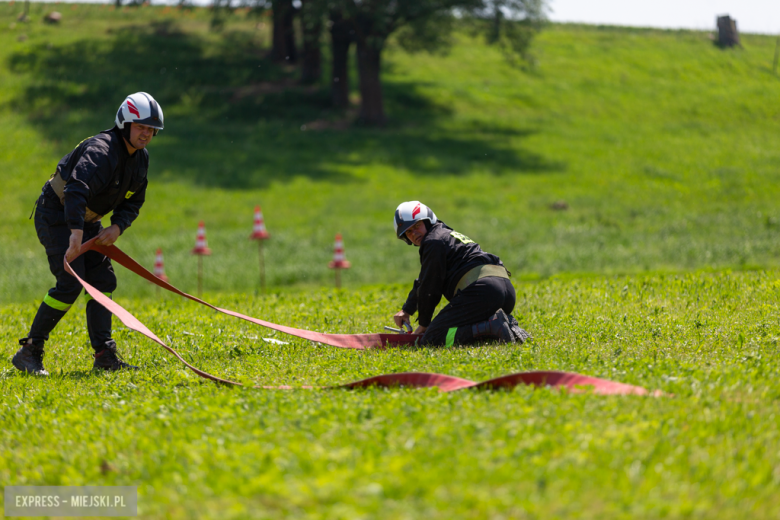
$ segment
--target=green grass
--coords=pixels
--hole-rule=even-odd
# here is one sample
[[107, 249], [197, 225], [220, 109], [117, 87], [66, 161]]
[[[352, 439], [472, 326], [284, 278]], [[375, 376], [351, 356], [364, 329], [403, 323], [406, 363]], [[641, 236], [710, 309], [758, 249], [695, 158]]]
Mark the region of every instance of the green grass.
[[[518, 291], [517, 318], [535, 337], [521, 348], [487, 345], [447, 350], [407, 348], [360, 352], [324, 347], [266, 330], [158, 292], [119, 267], [116, 299], [195, 365], [217, 375], [259, 385], [332, 385], [393, 371], [435, 371], [479, 381], [521, 370], [567, 370], [662, 390], [673, 398], [605, 397], [520, 388], [509, 392], [440, 394], [433, 390], [269, 391], [224, 388], [197, 378], [159, 347], [116, 323], [115, 337], [128, 361], [143, 366], [138, 374], [93, 374], [81, 299], [55, 331], [44, 362], [53, 375], [45, 380], [21, 376], [7, 363], [0, 368], [0, 484], [137, 485], [142, 518], [736, 518], [780, 517], [779, 318], [780, 81], [771, 72], [775, 38], [743, 34], [743, 49], [720, 51], [702, 32], [552, 25], [534, 43], [537, 66], [528, 72], [510, 68], [498, 51], [462, 34], [448, 56], [407, 55], [392, 41], [384, 57], [384, 86], [390, 122], [386, 129], [338, 128], [345, 115], [329, 109], [327, 85], [282, 89], [297, 73], [267, 62], [268, 20], [237, 12], [227, 17], [222, 32], [211, 31], [209, 10], [32, 3], [30, 23], [15, 22], [23, 3], [0, 3], [0, 137], [0, 340], [9, 359], [52, 280], [28, 215], [38, 191], [61, 157], [86, 136], [108, 127], [125, 93], [146, 89], [165, 109], [166, 128], [151, 145], [150, 191], [140, 218], [117, 244], [150, 268], [160, 246], [173, 285], [195, 292], [197, 261], [190, 255], [198, 220], [205, 220], [213, 255], [205, 260], [205, 298], [214, 304], [278, 323], [313, 330], [347, 333], [380, 331], [400, 305], [419, 266], [417, 252], [392, 237], [390, 214], [404, 200], [423, 199], [442, 219], [506, 261]], [[272, 239], [265, 244], [269, 294], [257, 294], [257, 244], [248, 240], [256, 204], [261, 204]], [[329, 262], [335, 233], [342, 232], [352, 269], [344, 273], [345, 291], [333, 291]], [[42, 15], [55, 7], [64, 14], [61, 26], [43, 25]], [[552, 210], [555, 201], [566, 201], [567, 210]]]
[[[435, 371], [479, 381], [516, 371], [543, 369], [570, 370], [674, 393], [670, 398], [593, 396], [520, 388], [513, 391], [438, 393], [434, 390], [244, 390], [219, 387], [188, 372], [160, 347], [120, 327], [116, 335], [128, 360], [144, 367], [140, 374], [92, 375], [81, 304], [58, 328], [45, 364], [53, 374], [46, 380], [20, 376], [10, 367], [1, 374], [0, 482], [4, 484], [139, 485], [139, 515], [148, 518], [660, 518], [775, 518], [780, 512], [780, 436], [777, 412], [780, 399], [778, 352], [778, 271], [759, 273], [705, 273], [671, 276], [606, 277], [519, 284], [518, 318], [535, 339], [523, 347], [483, 346], [442, 350], [407, 348], [378, 351], [344, 351], [275, 333], [174, 298], [120, 300], [195, 365], [216, 374], [258, 384], [331, 385], [394, 371]], [[403, 286], [384, 286], [337, 292], [331, 290], [261, 297], [209, 295], [216, 304], [298, 327], [335, 332], [378, 331], [405, 292]], [[34, 314], [34, 305], [0, 307], [0, 334], [7, 345]], [[261, 340], [273, 336], [290, 344], [277, 346]]]
[[[39, 20], [52, 5], [34, 4], [31, 24], [13, 23], [21, 6], [0, 3], [0, 157], [3, 249], [0, 253], [0, 302], [28, 301], [44, 294], [48, 274], [28, 216], [35, 197], [59, 159], [83, 138], [109, 126], [125, 93], [143, 89], [155, 94], [166, 111], [166, 128], [151, 145], [150, 191], [142, 215], [120, 242], [127, 251], [151, 267], [155, 248], [164, 247], [169, 277], [185, 290], [194, 291], [196, 262], [190, 255], [198, 220], [206, 221], [209, 242], [216, 254], [206, 262], [206, 288], [215, 291], [241, 291], [257, 282], [257, 246], [249, 240], [254, 205], [261, 204], [272, 237], [266, 248], [269, 285], [309, 287], [332, 283], [328, 267], [335, 233], [342, 232], [353, 269], [344, 274], [346, 285], [405, 282], [416, 269], [417, 255], [394, 239], [390, 225], [391, 212], [404, 200], [423, 199], [445, 221], [503, 258], [512, 272], [531, 279], [562, 273], [633, 273], [659, 270], [676, 272], [702, 267], [739, 269], [778, 266], [780, 216], [777, 209], [780, 157], [780, 113], [776, 102], [780, 81], [771, 72], [774, 38], [745, 34], [743, 49], [724, 51], [714, 46], [705, 33], [552, 25], [534, 43], [538, 64], [530, 73], [511, 68], [498, 51], [462, 35], [448, 56], [407, 55], [391, 42], [385, 54], [384, 89], [391, 122], [387, 129], [301, 130], [308, 123], [342, 118], [328, 107], [328, 88], [276, 90], [267, 86], [295, 76], [295, 71], [274, 66], [265, 59], [269, 24], [241, 13], [230, 16], [222, 33], [209, 31], [209, 13], [155, 7], [114, 11], [102, 6], [57, 7], [65, 13], [62, 26], [44, 26]], [[120, 289], [129, 295], [150, 295], [148, 285], [124, 279]], [[569, 204], [566, 212], [549, 209], [559, 199]], [[253, 95], [239, 95], [252, 85], [265, 85]]]

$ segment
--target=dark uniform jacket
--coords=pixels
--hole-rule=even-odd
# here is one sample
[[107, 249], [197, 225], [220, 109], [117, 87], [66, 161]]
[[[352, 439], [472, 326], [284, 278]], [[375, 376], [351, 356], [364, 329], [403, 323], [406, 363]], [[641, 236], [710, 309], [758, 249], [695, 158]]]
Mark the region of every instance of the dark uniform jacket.
[[[69, 229], [84, 229], [86, 208], [99, 215], [105, 215], [112, 211], [111, 224], [116, 224], [123, 233], [137, 217], [145, 199], [149, 158], [147, 149], [137, 150], [133, 155], [129, 154], [119, 129], [115, 127], [83, 141], [72, 151], [61, 159], [57, 166], [57, 171], [65, 182], [64, 193], [64, 208], [66, 220]], [[49, 180], [44, 187], [44, 192], [54, 193]]]
[[456, 287], [462, 276], [472, 269], [480, 265], [504, 265], [497, 256], [484, 252], [477, 243], [440, 222], [434, 224], [424, 237], [419, 248], [421, 263], [421, 271], [402, 309], [409, 314], [418, 313], [418, 321], [420, 325], [426, 327], [430, 325], [434, 311], [443, 296], [450, 302], [454, 296]]

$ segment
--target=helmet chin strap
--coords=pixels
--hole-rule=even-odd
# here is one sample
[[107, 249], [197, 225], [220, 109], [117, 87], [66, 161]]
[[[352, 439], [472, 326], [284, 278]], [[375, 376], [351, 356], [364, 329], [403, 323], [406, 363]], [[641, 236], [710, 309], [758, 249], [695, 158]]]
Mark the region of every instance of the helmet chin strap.
[[130, 142], [131, 134], [131, 124], [130, 122], [126, 122], [121, 130], [123, 137], [128, 141], [126, 142]]

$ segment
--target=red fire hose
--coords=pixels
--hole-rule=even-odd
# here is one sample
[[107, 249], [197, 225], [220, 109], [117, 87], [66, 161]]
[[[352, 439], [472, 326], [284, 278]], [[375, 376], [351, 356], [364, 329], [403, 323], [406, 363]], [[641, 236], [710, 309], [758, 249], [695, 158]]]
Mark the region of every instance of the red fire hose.
[[[649, 391], [644, 388], [568, 372], [540, 371], [511, 374], [480, 383], [447, 375], [428, 373], [404, 373], [383, 375], [328, 388], [363, 388], [371, 386], [390, 387], [394, 386], [425, 387], [438, 387], [441, 392], [448, 392], [467, 388], [484, 389], [512, 388], [518, 385], [565, 387], [576, 392], [589, 387], [595, 394], [620, 394], [649, 395]], [[361, 349], [413, 344], [419, 336], [414, 334], [327, 334], [279, 325], [232, 311], [216, 307], [200, 299], [183, 292], [166, 282], [156, 277], [117, 247], [97, 245], [94, 238], [82, 245], [80, 255], [91, 250], [102, 254], [136, 274], [162, 288], [226, 314], [281, 332], [309, 340], [341, 348]], [[93, 298], [119, 318], [125, 326], [144, 335], [169, 351], [191, 370], [201, 377], [225, 384], [243, 386], [239, 383], [214, 376], [191, 365], [175, 350], [164, 343], [132, 314], [79, 277], [68, 262], [64, 261], [65, 269], [77, 279], [89, 294]], [[282, 386], [256, 386], [255, 388], [287, 389], [292, 387]], [[651, 395], [663, 395], [658, 390]]]

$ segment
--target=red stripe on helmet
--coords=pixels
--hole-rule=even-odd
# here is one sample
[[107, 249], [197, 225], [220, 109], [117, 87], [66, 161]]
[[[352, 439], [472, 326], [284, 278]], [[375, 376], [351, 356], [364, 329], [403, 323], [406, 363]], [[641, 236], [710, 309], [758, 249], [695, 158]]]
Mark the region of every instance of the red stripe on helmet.
[[128, 98], [127, 103], [128, 111], [132, 114], [133, 114], [138, 118], [140, 119], [140, 114], [138, 110]]

